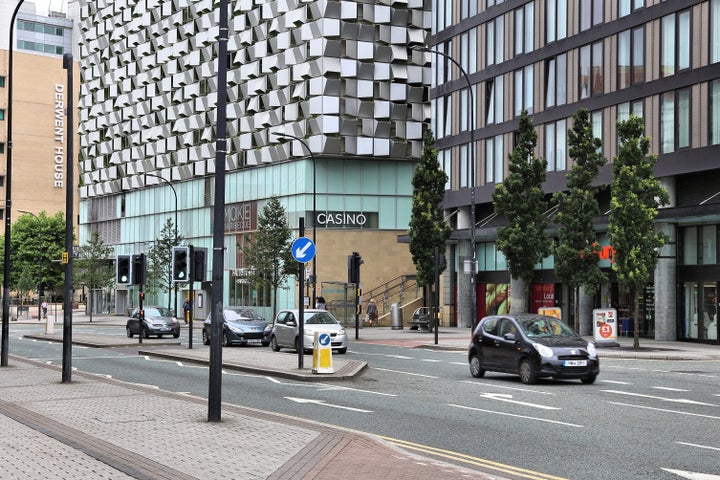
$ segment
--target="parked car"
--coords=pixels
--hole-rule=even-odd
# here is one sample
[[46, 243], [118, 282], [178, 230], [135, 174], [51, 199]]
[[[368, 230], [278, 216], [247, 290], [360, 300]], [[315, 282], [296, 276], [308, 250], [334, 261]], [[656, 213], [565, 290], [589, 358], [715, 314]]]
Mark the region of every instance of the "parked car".
[[[345, 354], [347, 350], [348, 340], [345, 329], [329, 311], [310, 309], [304, 311], [304, 332], [303, 351], [312, 349], [315, 331], [330, 333], [331, 338], [331, 348], [341, 354]], [[282, 348], [289, 348], [299, 350], [299, 329], [298, 324], [299, 310], [282, 310], [276, 316], [271, 335], [271, 347], [274, 351], [278, 351]]]
[[[161, 338], [165, 335], [171, 335], [175, 338], [179, 338], [180, 334], [180, 324], [171, 314], [170, 310], [163, 307], [149, 306], [143, 308], [144, 312], [144, 321], [143, 334], [145, 339], [154, 336]], [[139, 333], [139, 308], [135, 308], [126, 324], [126, 335], [130, 338]]]
[[534, 384], [538, 378], [547, 377], [558, 379], [579, 379], [586, 384], [592, 384], [599, 373], [599, 360], [594, 343], [587, 341], [581, 337], [570, 327], [557, 318], [534, 314], [519, 314], [515, 315], [488, 316], [482, 319], [474, 331], [468, 354], [470, 370], [473, 377], [480, 378], [488, 371], [502, 372], [519, 375], [522, 382], [526, 384]]
[[[272, 325], [254, 310], [248, 307], [242, 307], [228, 306], [223, 309], [223, 345], [227, 347], [234, 345], [239, 345], [260, 344], [267, 347], [270, 343], [270, 337]], [[204, 322], [202, 333], [203, 344], [209, 345], [211, 340], [212, 327], [211, 323], [212, 319], [212, 312]]]

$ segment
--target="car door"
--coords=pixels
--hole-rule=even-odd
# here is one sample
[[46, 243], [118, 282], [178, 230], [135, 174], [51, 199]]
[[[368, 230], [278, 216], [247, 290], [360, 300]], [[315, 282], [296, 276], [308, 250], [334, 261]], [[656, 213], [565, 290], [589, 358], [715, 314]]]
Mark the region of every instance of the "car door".
[[503, 318], [498, 327], [498, 334], [496, 348], [494, 351], [496, 365], [498, 369], [513, 372], [517, 371], [520, 351], [519, 348], [519, 342], [520, 338], [519, 328], [515, 322], [509, 318]]
[[502, 321], [502, 318], [487, 318], [482, 324], [478, 332], [479, 336], [478, 341], [480, 345], [480, 358], [483, 368], [489, 370], [493, 370], [497, 364], [497, 350], [499, 346], [499, 327]]
[[293, 316], [291, 312], [284, 311], [280, 312], [276, 318], [275, 327], [275, 334], [278, 345], [285, 346], [292, 346], [294, 338], [290, 338], [292, 327], [287, 326], [288, 318]]

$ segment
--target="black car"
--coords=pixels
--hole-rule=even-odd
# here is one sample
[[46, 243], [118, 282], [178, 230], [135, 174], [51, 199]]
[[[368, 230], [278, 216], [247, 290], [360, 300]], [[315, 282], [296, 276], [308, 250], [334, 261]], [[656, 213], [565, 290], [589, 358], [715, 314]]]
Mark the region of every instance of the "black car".
[[[252, 308], [246, 307], [236, 307], [231, 306], [223, 308], [223, 338], [222, 342], [224, 346], [258, 344], [267, 347], [270, 343], [272, 328], [272, 324], [270, 324]], [[212, 326], [210, 313], [204, 323], [202, 333], [203, 344], [210, 345]]]
[[[180, 334], [180, 323], [171, 315], [171, 311], [166, 308], [150, 306], [144, 308], [144, 321], [143, 334], [146, 339], [152, 336], [156, 336], [161, 339], [164, 335], [171, 335], [175, 338], [179, 338]], [[131, 317], [126, 324], [126, 333], [127, 337], [132, 338], [135, 334], [139, 334], [139, 308], [135, 308], [132, 313]]]
[[534, 314], [488, 316], [482, 319], [474, 331], [468, 354], [470, 370], [473, 377], [480, 378], [488, 371], [517, 374], [524, 384], [534, 384], [538, 378], [549, 377], [557, 379], [579, 379], [586, 384], [592, 384], [599, 373], [599, 359], [594, 344], [577, 335], [574, 330], [557, 318]]

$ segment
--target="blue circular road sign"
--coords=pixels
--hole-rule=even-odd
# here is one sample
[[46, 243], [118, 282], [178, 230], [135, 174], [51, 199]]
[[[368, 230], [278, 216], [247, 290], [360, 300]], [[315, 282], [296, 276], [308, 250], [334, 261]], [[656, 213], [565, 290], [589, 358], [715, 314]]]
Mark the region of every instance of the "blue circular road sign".
[[291, 250], [292, 255], [294, 259], [301, 263], [306, 263], [310, 261], [315, 256], [316, 250], [315, 245], [312, 240], [306, 237], [299, 237], [292, 243]]

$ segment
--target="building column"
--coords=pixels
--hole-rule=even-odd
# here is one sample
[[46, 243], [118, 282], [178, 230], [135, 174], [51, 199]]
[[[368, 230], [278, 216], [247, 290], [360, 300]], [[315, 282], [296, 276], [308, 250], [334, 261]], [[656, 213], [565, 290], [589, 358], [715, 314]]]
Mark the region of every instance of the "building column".
[[677, 261], [676, 228], [674, 224], [666, 223], [658, 223], [655, 227], [669, 238], [669, 242], [658, 251], [658, 260], [654, 275], [655, 293], [655, 340], [662, 341], [677, 341]]
[[588, 291], [582, 285], [579, 290], [579, 297], [578, 301], [579, 305], [579, 322], [580, 330], [578, 333], [581, 335], [592, 335], [594, 334], [592, 322], [593, 300], [595, 291], [593, 289], [589, 295]]
[[[469, 239], [459, 242], [455, 251], [457, 258], [457, 326], [463, 328], [470, 328], [472, 325], [472, 289], [475, 285], [472, 281], [473, 272], [465, 272], [465, 260], [472, 260], [472, 252]], [[463, 230], [469, 229], [472, 223], [470, 216], [470, 211], [468, 207], [459, 209], [457, 216], [457, 230]]]

